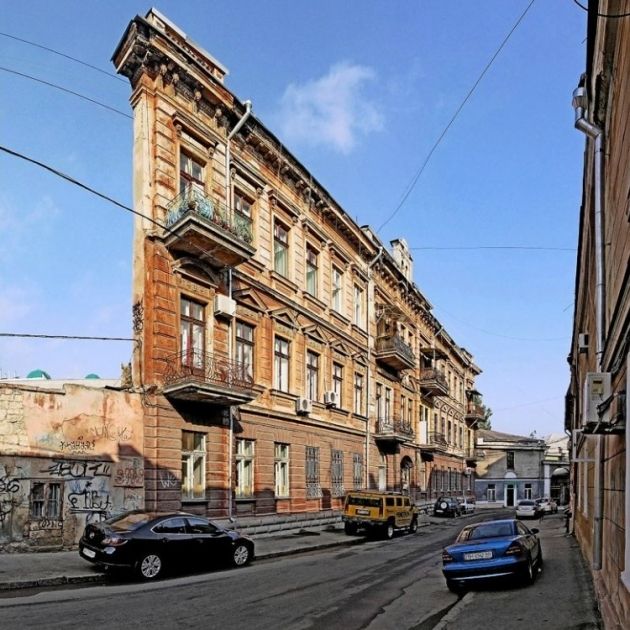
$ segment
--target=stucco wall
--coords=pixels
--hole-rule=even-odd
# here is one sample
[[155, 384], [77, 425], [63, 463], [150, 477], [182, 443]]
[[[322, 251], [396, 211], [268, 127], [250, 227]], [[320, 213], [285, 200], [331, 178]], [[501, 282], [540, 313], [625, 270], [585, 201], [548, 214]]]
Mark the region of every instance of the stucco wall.
[[56, 548], [73, 546], [77, 543], [86, 522], [103, 519], [113, 513], [144, 506], [144, 476], [142, 404], [138, 396], [117, 390], [69, 385], [60, 390], [48, 391], [34, 386], [0, 386], [0, 549], [5, 551], [35, 547]]

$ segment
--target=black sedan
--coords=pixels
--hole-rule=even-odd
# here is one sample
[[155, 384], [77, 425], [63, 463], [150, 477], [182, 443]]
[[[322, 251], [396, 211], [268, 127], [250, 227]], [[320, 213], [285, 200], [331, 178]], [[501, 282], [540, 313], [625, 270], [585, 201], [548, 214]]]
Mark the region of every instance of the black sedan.
[[226, 561], [239, 568], [247, 564], [254, 558], [254, 542], [235, 531], [224, 529], [205, 518], [181, 512], [167, 513], [132, 511], [96, 524], [87, 524], [79, 544], [79, 552], [84, 559], [102, 566], [134, 569], [142, 579], [155, 579], [164, 573], [165, 568], [186, 567], [193, 565], [203, 567]]
[[454, 592], [458, 592], [475, 583], [493, 578], [504, 578], [510, 576], [521, 578], [526, 584], [532, 584], [538, 572], [542, 569], [543, 561], [542, 550], [537, 534], [539, 530], [535, 528], [530, 529], [518, 520], [505, 519], [483, 522], [467, 526], [459, 534], [454, 544], [445, 548], [442, 554], [443, 572], [448, 588]]

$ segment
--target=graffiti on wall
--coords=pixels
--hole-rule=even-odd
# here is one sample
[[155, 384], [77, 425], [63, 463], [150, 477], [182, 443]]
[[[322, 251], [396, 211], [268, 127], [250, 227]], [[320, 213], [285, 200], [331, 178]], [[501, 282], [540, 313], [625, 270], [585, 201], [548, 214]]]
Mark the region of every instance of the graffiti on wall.
[[136, 488], [144, 486], [144, 466], [143, 459], [138, 457], [132, 458], [123, 458], [114, 465], [113, 474], [113, 486]]
[[23, 500], [23, 496], [22, 479], [18, 477], [8, 474], [6, 468], [0, 476], [0, 530], [4, 529], [10, 520], [14, 510], [22, 504]]

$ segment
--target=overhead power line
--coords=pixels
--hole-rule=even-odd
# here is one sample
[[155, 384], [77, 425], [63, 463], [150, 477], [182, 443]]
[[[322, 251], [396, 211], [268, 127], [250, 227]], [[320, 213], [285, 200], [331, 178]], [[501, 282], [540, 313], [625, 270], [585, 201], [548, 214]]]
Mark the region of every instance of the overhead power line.
[[[616, 19], [628, 17], [630, 16], [630, 13], [616, 14], [604, 14], [597, 12], [596, 16], [611, 19]], [[588, 6], [583, 5], [577, 0], [573, 0], [575, 4], [585, 11], [589, 11]]]
[[394, 210], [385, 221], [381, 224], [377, 230], [379, 232], [393, 219], [402, 207], [410, 195], [419, 179], [429, 162], [433, 154], [449, 130], [485, 75], [493, 63], [536, 0], [532, 0], [520, 16], [500, 45], [475, 82], [434, 144], [433, 145], [424, 161], [412, 179], [398, 204]]
[[132, 116], [124, 112], [106, 104], [64, 87], [38, 78], [31, 75], [8, 68], [0, 66], [0, 70], [12, 74], [37, 82], [75, 96], [109, 110], [120, 115], [133, 120]]
[[132, 338], [112, 337], [89, 336], [67, 335], [28, 334], [16, 333], [0, 333], [0, 337], [25, 338], [53, 339], [74, 340], [86, 340], [109, 341], [138, 341]]
[[113, 73], [109, 72], [91, 64], [74, 57], [51, 48], [13, 35], [4, 32], [0, 32], [0, 36], [6, 37], [52, 53], [77, 63], [117, 80], [126, 84], [126, 80]]
[[439, 246], [422, 246], [420, 247], [410, 247], [409, 249], [414, 251], [425, 250], [508, 250], [543, 251], [560, 251], [575, 252], [576, 248], [555, 247], [537, 246], [453, 246], [451, 247], [447, 246], [443, 247]]

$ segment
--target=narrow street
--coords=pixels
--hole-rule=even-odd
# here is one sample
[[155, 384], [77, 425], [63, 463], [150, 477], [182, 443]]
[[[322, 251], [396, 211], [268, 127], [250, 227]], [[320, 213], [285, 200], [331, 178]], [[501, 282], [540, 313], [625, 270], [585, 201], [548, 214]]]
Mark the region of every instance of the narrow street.
[[165, 580], [156, 584], [120, 583], [100, 587], [57, 590], [0, 600], [0, 626], [3, 630], [39, 628], [90, 627], [108, 628], [177, 627], [243, 628], [270, 629], [345, 628], [349, 630], [460, 628], [470, 629], [543, 627], [561, 629], [598, 627], [591, 611], [593, 601], [587, 574], [581, 563], [574, 539], [564, 536], [563, 520], [558, 516], [549, 517], [541, 525], [541, 536], [545, 558], [545, 570], [532, 587], [496, 585], [475, 589], [461, 599], [447, 590], [440, 571], [442, 547], [450, 542], [465, 522], [488, 519], [489, 515], [481, 514], [468, 519], [449, 519], [421, 530], [414, 536], [400, 536], [391, 541], [370, 541], [358, 546], [258, 562], [243, 570], [229, 570]]

